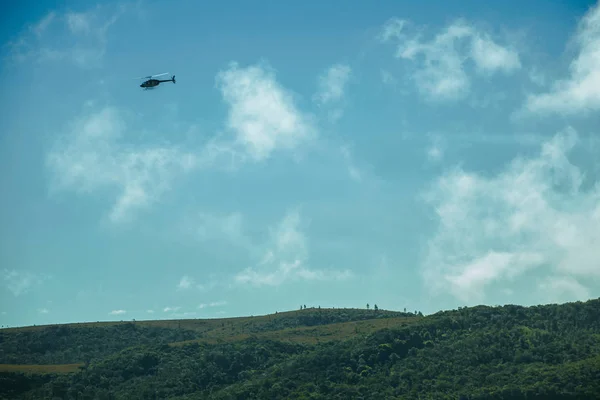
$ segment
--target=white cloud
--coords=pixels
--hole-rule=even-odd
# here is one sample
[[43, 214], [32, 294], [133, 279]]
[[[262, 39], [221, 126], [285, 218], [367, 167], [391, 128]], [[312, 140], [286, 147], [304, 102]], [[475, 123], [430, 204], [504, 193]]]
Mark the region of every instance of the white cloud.
[[427, 152], [427, 156], [430, 161], [435, 162], [439, 162], [442, 158], [443, 156], [443, 152], [441, 148], [435, 144], [433, 144], [428, 148]]
[[10, 60], [17, 63], [33, 61], [37, 62], [58, 61], [69, 61], [80, 67], [88, 68], [100, 66], [107, 49], [107, 35], [108, 31], [128, 8], [124, 3], [117, 7], [101, 6], [82, 12], [62, 12], [52, 11], [36, 23], [28, 25], [22, 34], [15, 40], [8, 43], [10, 50]]
[[189, 289], [193, 287], [201, 291], [207, 291], [216, 287], [218, 283], [212, 276], [207, 283], [196, 283], [196, 280], [186, 275], [186, 276], [182, 277], [178, 285], [178, 290], [185, 290]]
[[155, 313], [153, 312], [155, 311], [150, 309], [146, 311], [147, 313], [151, 314]]
[[262, 260], [257, 267], [249, 267], [239, 273], [235, 276], [235, 282], [243, 284], [250, 284], [258, 286], [277, 286], [291, 280], [339, 280], [351, 277], [350, 271], [310, 269], [307, 265], [309, 254], [307, 239], [301, 228], [301, 217], [298, 208], [289, 211], [275, 228], [270, 229], [271, 241], [265, 252]]
[[[134, 210], [151, 208], [169, 191], [178, 176], [199, 168], [221, 165], [224, 157], [230, 155], [233, 165], [236, 157], [246, 161], [261, 161], [269, 157], [271, 153], [279, 149], [292, 149], [312, 138], [315, 132], [310, 117], [297, 110], [291, 94], [276, 82], [273, 72], [261, 66], [242, 68], [233, 63], [229, 69], [218, 74], [217, 83], [229, 107], [228, 126], [236, 135], [234, 139], [226, 139], [220, 134], [209, 140], [202, 148], [192, 152], [185, 150], [183, 146], [161, 145], [132, 146], [122, 140], [126, 132], [129, 137], [134, 133], [126, 124], [125, 115], [111, 106], [85, 115], [71, 124], [70, 131], [58, 139], [47, 157], [47, 164], [53, 174], [52, 189], [56, 192], [69, 189], [81, 194], [117, 189], [118, 193], [108, 217], [111, 222], [116, 223], [131, 220]], [[226, 216], [201, 214], [197, 234], [206, 236], [206, 229], [219, 228], [209, 233], [228, 236], [246, 248], [253, 247], [248, 239], [240, 234], [242, 216], [234, 213]], [[78, 31], [83, 29], [84, 23], [75, 18], [73, 29]]]
[[176, 306], [178, 307], [165, 307], [163, 310], [163, 312], [177, 311], [182, 307]]
[[185, 290], [190, 288], [194, 283], [194, 279], [189, 277], [190, 276], [184, 275], [180, 280], [178, 286], [177, 285], [178, 290]]
[[465, 62], [470, 59], [474, 64], [476, 72], [487, 75], [499, 72], [511, 72], [521, 67], [519, 57], [516, 51], [511, 48], [499, 45], [487, 34], [461, 20], [457, 20], [451, 24], [429, 41], [423, 39], [421, 33], [406, 33], [410, 22], [394, 18], [385, 24], [379, 36], [380, 40], [386, 42], [392, 40], [397, 41], [396, 57], [411, 62], [416, 65], [412, 77], [421, 95], [428, 100], [439, 101], [456, 100], [464, 98], [471, 91], [471, 81], [465, 69]]
[[536, 113], [554, 112], [563, 114], [584, 113], [600, 109], [600, 2], [583, 17], [574, 39], [579, 51], [570, 66], [570, 75], [567, 79], [556, 82], [550, 92], [529, 95], [525, 106], [528, 111]]
[[347, 84], [351, 76], [351, 69], [348, 65], [342, 64], [334, 64], [318, 77], [318, 92], [313, 96], [313, 100], [321, 107], [326, 107], [328, 110], [328, 118], [333, 124], [343, 116], [344, 97]]
[[284, 88], [276, 81], [274, 72], [270, 69], [259, 65], [242, 68], [236, 63], [232, 63], [228, 69], [219, 73], [216, 79], [216, 83], [229, 107], [229, 112], [227, 125], [236, 135], [236, 145], [241, 146], [254, 161], [261, 161], [267, 159], [275, 150], [282, 149], [290, 150], [310, 139], [314, 134], [311, 118], [298, 110], [292, 94]]
[[193, 170], [200, 162], [196, 154], [187, 152], [176, 146], [146, 146], [138, 148], [119, 142], [127, 129], [121, 114], [114, 108], [108, 107], [79, 119], [72, 124], [71, 131], [58, 140], [47, 156], [47, 164], [53, 174], [53, 190], [59, 191], [72, 189], [78, 193], [89, 193], [104, 189], [118, 189], [118, 194], [109, 216], [110, 221], [116, 223], [128, 220], [131, 212], [139, 208], [148, 208], [158, 201], [165, 192], [169, 191], [176, 175]]
[[404, 34], [402, 33], [407, 22], [408, 21], [404, 20], [394, 17], [387, 21], [384, 25], [382, 30], [379, 35], [379, 39], [384, 42], [389, 40], [393, 38], [394, 39], [401, 40]]
[[570, 276], [552, 276], [545, 279], [538, 284], [538, 290], [541, 296], [546, 299], [547, 302], [560, 303], [571, 301], [584, 301], [590, 299], [591, 295], [589, 289], [580, 283], [574, 278]]
[[41, 314], [48, 314], [49, 312], [50, 311], [46, 308], [42, 308], [38, 309], [38, 312]]
[[359, 168], [354, 163], [352, 154], [350, 148], [346, 145], [340, 147], [340, 151], [346, 163], [348, 171], [349, 176], [355, 181], [360, 182], [363, 180], [363, 175]]
[[315, 95], [316, 101], [320, 104], [326, 105], [330, 103], [337, 102], [343, 98], [346, 86], [350, 77], [351, 69], [348, 65], [342, 64], [336, 64], [327, 69], [327, 71], [318, 78], [318, 91]]
[[488, 34], [478, 33], [474, 33], [472, 39], [471, 56], [476, 65], [476, 69], [485, 74], [490, 74], [498, 71], [507, 73], [512, 72], [521, 68], [520, 60], [518, 55], [514, 50], [500, 46], [491, 39]]
[[217, 301], [206, 304], [208, 303], [203, 303], [199, 304], [197, 308], [199, 309], [203, 309], [209, 307], [220, 307], [228, 304], [227, 301]]
[[126, 314], [126, 311], [121, 309], [119, 310], [114, 310], [109, 313], [109, 315], [121, 315]]
[[47, 277], [43, 275], [37, 274], [27, 271], [21, 271], [4, 269], [2, 274], [5, 287], [15, 296], [19, 296], [28, 292], [35, 286], [42, 284]]
[[432, 162], [436, 163], [441, 161], [444, 155], [445, 147], [445, 142], [441, 136], [437, 135], [430, 135], [431, 142], [427, 150], [427, 158]]
[[192, 317], [196, 315], [197, 313], [192, 311], [192, 312], [174, 313], [171, 316], [171, 317], [176, 318], [181, 318]]
[[57, 17], [57, 12], [51, 11], [36, 24], [31, 25], [29, 30], [35, 34], [35, 36], [40, 37], [44, 35], [50, 25], [55, 21]]
[[514, 160], [497, 176], [485, 176], [455, 168], [439, 178], [425, 198], [435, 211], [439, 224], [437, 232], [429, 242], [423, 268], [426, 285], [435, 291], [448, 291], [463, 302], [481, 302], [485, 297], [485, 288], [492, 284], [509, 282], [532, 270], [544, 275], [560, 275], [569, 278], [569, 288], [577, 288], [578, 293], [585, 293], [585, 283], [600, 279], [600, 269], [596, 267], [600, 254], [600, 184], [584, 186], [584, 173], [568, 159], [568, 152], [580, 142], [577, 133], [569, 129], [542, 144], [540, 155], [529, 158], [520, 157]]
[[91, 15], [88, 13], [83, 13], [71, 12], [66, 14], [66, 21], [68, 26], [70, 30], [73, 34], [89, 34], [92, 28]]

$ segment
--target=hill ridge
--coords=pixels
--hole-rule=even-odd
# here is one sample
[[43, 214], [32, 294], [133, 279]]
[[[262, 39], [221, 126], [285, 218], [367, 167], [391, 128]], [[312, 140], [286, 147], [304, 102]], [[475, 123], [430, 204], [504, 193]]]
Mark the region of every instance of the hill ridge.
[[[75, 399], [79, 391], [95, 398], [172, 398], [184, 400], [211, 398], [218, 399], [243, 398], [371, 398], [522, 399], [538, 398], [589, 399], [600, 393], [600, 317], [600, 298], [582, 302], [528, 306], [511, 305], [466, 307], [423, 316], [380, 310], [310, 309], [252, 317], [200, 320], [174, 320], [163, 326], [130, 322], [85, 328], [62, 326], [33, 330], [0, 331], [0, 398], [45, 398], [50, 391], [56, 398]], [[357, 319], [335, 322], [335, 318]], [[243, 327], [245, 334], [235, 333]]]

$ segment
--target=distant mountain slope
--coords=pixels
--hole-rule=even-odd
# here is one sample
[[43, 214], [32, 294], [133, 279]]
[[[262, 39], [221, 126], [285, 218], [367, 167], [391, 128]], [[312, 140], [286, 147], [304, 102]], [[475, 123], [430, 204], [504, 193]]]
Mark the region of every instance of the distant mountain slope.
[[[12, 372], [0, 374], [1, 398], [128, 399], [329, 399], [333, 398], [356, 399], [600, 399], [600, 299], [585, 302], [529, 307], [510, 306], [498, 307], [475, 307], [437, 313], [430, 316], [364, 320], [359, 323], [316, 324], [315, 321], [331, 321], [314, 315], [308, 319], [312, 326], [268, 330], [282, 326], [302, 314], [261, 316], [263, 323], [246, 329], [259, 332], [250, 337], [233, 339], [238, 333], [228, 336], [228, 322], [215, 323], [214, 330], [188, 330], [221, 339], [222, 343], [213, 343], [195, 339], [190, 344], [140, 344], [94, 360], [80, 371], [72, 374], [21, 374]], [[331, 331], [337, 332], [330, 341], [292, 340], [299, 335], [314, 338]], [[253, 318], [227, 320], [234, 332]], [[363, 331], [342, 328], [362, 324]], [[320, 311], [307, 309], [306, 316]]]
[[216, 319], [162, 320], [146, 321], [106, 322], [54, 325], [4, 329], [0, 331], [0, 364], [62, 364], [81, 363], [104, 357], [131, 346], [146, 344], [159, 344], [198, 340], [204, 342], [214, 342], [240, 340], [253, 335], [287, 329], [318, 326], [355, 321], [363, 321], [371, 319], [384, 319], [396, 317], [418, 318], [415, 314], [378, 310], [346, 309], [325, 309], [310, 308], [302, 310], [286, 312], [262, 316]]
[[189, 340], [197, 338], [196, 332], [186, 330], [152, 327], [140, 327], [132, 322], [122, 324], [93, 327], [77, 327], [62, 325], [47, 327], [42, 329], [6, 332], [0, 332], [0, 364], [61, 364], [82, 363], [101, 358], [135, 345], [147, 344], [168, 343]]

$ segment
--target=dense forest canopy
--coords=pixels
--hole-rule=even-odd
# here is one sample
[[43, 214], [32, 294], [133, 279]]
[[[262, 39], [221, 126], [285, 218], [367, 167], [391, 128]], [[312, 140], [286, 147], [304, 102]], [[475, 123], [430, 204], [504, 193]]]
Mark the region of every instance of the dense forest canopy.
[[329, 309], [312, 308], [264, 316], [209, 320], [153, 321], [51, 326], [0, 330], [0, 399], [54, 398], [59, 399], [292, 399], [296, 398], [329, 399], [408, 399], [419, 398], [454, 399], [600, 399], [600, 299], [584, 302], [526, 307], [511, 305], [499, 307], [480, 306], [440, 312], [430, 316], [381, 310]]

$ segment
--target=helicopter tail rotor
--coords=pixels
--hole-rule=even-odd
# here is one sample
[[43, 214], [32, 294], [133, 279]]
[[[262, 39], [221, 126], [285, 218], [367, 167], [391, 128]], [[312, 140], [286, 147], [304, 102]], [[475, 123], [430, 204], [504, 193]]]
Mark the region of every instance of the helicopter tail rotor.
[[176, 83], [175, 76], [174, 74], [172, 77], [172, 82], [175, 83]]

